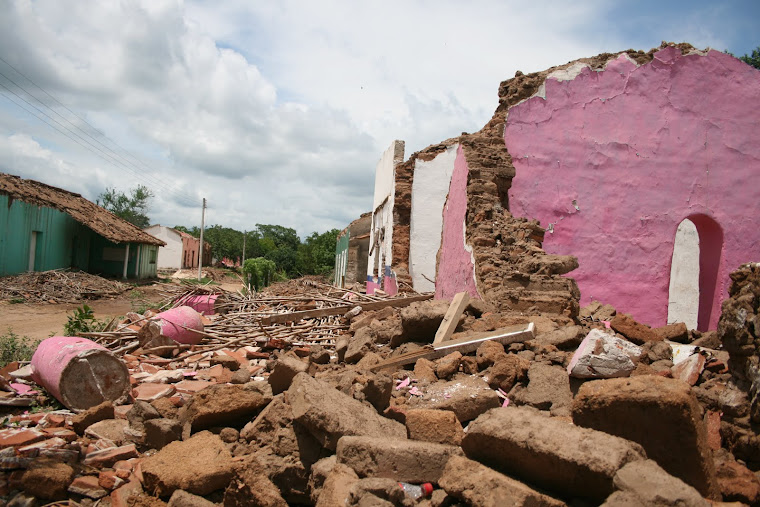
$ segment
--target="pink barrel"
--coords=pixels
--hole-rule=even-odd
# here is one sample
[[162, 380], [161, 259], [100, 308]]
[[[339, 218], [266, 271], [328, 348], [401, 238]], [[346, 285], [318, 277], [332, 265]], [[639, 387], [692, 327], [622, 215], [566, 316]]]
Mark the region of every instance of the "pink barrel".
[[204, 331], [204, 327], [201, 319], [201, 315], [195, 310], [187, 306], [182, 306], [159, 313], [151, 320], [159, 323], [161, 330], [160, 334], [182, 344], [197, 344], [201, 342], [203, 335], [190, 330]]
[[189, 296], [184, 299], [184, 305], [192, 308], [198, 312], [202, 313], [205, 315], [213, 315], [215, 312], [215, 304], [219, 294], [211, 294], [209, 295], [197, 295]]
[[84, 410], [106, 401], [118, 402], [125, 401], [130, 391], [129, 373], [125, 363], [103, 347], [89, 340], [78, 337], [70, 337], [54, 336], [41, 342], [33, 355], [31, 363], [33, 379], [63, 404], [73, 410]]

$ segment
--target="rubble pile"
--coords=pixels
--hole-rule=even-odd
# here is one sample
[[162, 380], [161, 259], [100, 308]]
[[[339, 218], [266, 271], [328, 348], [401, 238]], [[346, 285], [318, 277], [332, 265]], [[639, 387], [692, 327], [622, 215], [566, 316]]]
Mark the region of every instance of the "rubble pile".
[[[164, 324], [159, 334], [174, 341], [159, 351], [140, 339], [140, 330], [162, 318], [172, 323], [166, 312], [131, 317], [128, 339], [100, 338], [128, 369], [131, 388], [126, 402], [106, 400], [85, 410], [11, 414], [0, 431], [0, 496], [11, 505], [39, 505], [68, 500], [68, 505], [264, 505], [492, 506], [513, 505], [710, 505], [720, 501], [760, 504], [757, 421], [757, 316], [760, 291], [760, 265], [752, 264], [737, 270], [718, 333], [700, 333], [675, 324], [654, 330], [600, 302], [580, 309], [577, 316], [504, 311], [477, 299], [470, 302], [459, 317], [445, 319], [450, 303], [421, 296], [371, 299], [318, 285], [300, 286], [309, 296], [261, 294], [257, 305], [203, 317], [203, 330]], [[34, 388], [23, 369], [0, 372], [19, 392]], [[452, 339], [435, 343], [440, 326], [453, 326]], [[196, 337], [186, 344], [176, 330]], [[134, 340], [138, 347], [124, 350]]]
[[58, 269], [49, 271], [29, 272], [0, 278], [0, 299], [18, 302], [41, 303], [79, 303], [83, 300], [88, 300], [115, 297], [125, 292], [129, 287], [125, 284], [81, 271], [64, 269]]

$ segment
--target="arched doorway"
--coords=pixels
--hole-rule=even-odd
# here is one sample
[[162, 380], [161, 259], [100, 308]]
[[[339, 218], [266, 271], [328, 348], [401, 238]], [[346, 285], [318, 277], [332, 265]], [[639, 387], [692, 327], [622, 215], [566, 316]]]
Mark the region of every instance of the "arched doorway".
[[685, 218], [679, 225], [676, 233], [672, 257], [669, 287], [668, 310], [667, 324], [684, 322], [688, 329], [697, 329], [699, 306], [699, 255], [700, 251], [699, 244], [699, 237], [696, 227], [693, 222]]
[[702, 214], [695, 214], [682, 221], [677, 230], [671, 267], [668, 313], [668, 322], [685, 322], [688, 328], [703, 331], [716, 327], [719, 314], [720, 289], [718, 283], [723, 243], [723, 233], [719, 224], [709, 216]]

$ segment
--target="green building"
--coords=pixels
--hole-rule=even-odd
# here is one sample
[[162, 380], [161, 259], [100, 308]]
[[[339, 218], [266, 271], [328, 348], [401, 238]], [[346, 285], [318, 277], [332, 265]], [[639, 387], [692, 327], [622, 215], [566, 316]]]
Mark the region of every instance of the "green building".
[[148, 278], [156, 276], [158, 248], [165, 243], [77, 194], [32, 180], [27, 180], [0, 172], [0, 277], [28, 271], [41, 271], [64, 268], [78, 269], [89, 273], [127, 278]]
[[336, 243], [336, 252], [334, 276], [334, 284], [340, 287], [347, 287], [357, 283], [364, 285], [366, 281], [369, 251], [370, 231], [372, 214], [369, 212], [361, 215], [359, 219], [355, 220], [339, 234]]

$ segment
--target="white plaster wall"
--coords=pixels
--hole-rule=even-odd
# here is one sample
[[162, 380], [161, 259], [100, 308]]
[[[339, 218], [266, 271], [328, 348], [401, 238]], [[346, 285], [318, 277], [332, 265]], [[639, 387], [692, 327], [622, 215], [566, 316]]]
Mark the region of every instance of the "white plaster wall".
[[684, 322], [688, 329], [697, 329], [699, 302], [699, 239], [696, 227], [690, 220], [686, 219], [679, 225], [676, 235], [671, 267], [667, 323]]
[[[403, 161], [404, 147], [404, 141], [395, 140], [385, 151], [376, 166], [372, 224], [372, 228], [370, 232], [371, 243], [367, 273], [370, 276], [374, 274], [374, 267], [377, 260], [378, 263], [378, 275], [382, 276], [384, 272], [384, 266], [391, 263], [393, 219], [393, 208], [395, 192], [395, 165]], [[376, 248], [376, 240], [380, 236], [379, 232], [384, 229], [384, 233], [379, 248]]]
[[168, 227], [159, 225], [156, 225], [143, 229], [148, 233], [164, 241], [168, 244], [158, 249], [157, 265], [158, 269], [168, 268], [177, 269], [181, 269], [182, 253], [182, 244], [181, 235], [176, 231]]
[[440, 246], [443, 221], [442, 213], [448, 193], [459, 144], [454, 144], [430, 161], [416, 160], [412, 188], [412, 196], [410, 232], [410, 273], [415, 291], [426, 292], [435, 290], [436, 258]]

